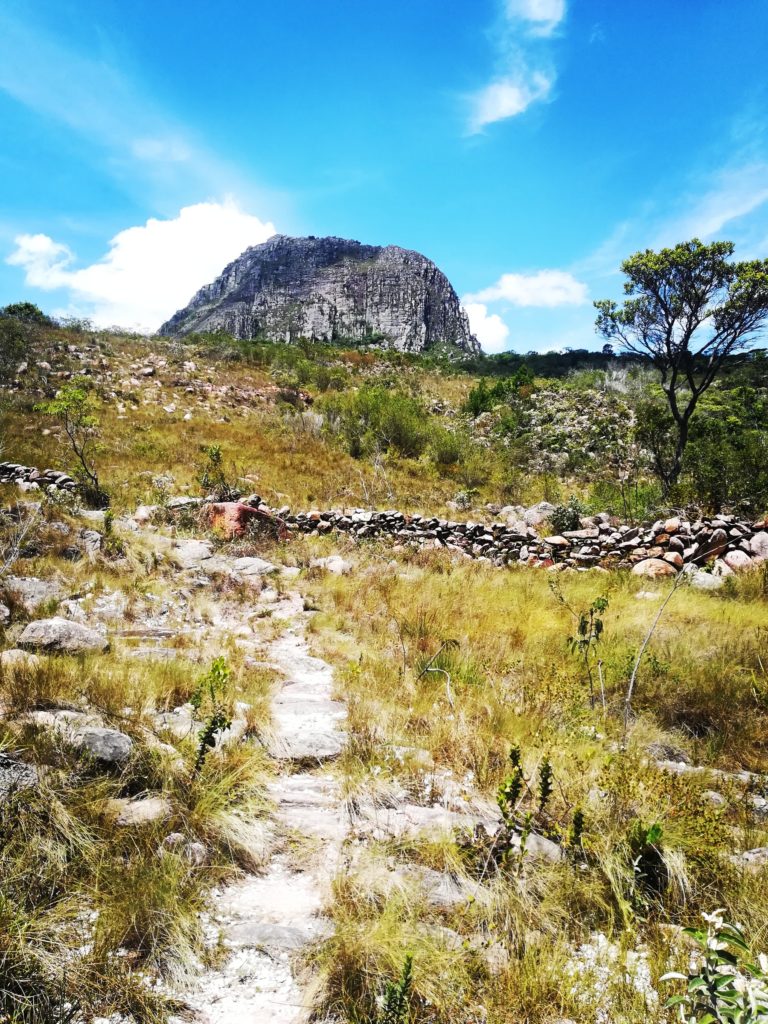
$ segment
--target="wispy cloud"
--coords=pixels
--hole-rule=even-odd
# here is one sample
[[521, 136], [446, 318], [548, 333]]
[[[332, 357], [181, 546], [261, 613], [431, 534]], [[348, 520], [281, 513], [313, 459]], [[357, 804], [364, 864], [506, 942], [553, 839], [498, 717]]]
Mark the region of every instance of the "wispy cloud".
[[119, 182], [125, 191], [148, 203], [178, 209], [178, 203], [212, 195], [237, 194], [242, 201], [260, 207], [285, 207], [285, 197], [266, 189], [209, 150], [195, 138], [194, 133], [158, 105], [133, 78], [114, 62], [111, 54], [81, 53], [62, 44], [40, 27], [0, 9], [0, 90], [44, 119], [65, 127], [90, 147], [89, 157], [103, 172]]
[[164, 220], [151, 218], [144, 224], [123, 230], [110, 240], [108, 252], [97, 262], [81, 268], [75, 268], [76, 259], [69, 247], [43, 234], [21, 234], [15, 240], [16, 248], [5, 262], [23, 269], [27, 286], [49, 291], [64, 290], [67, 304], [56, 313], [89, 317], [99, 326], [118, 326], [148, 332], [156, 330], [163, 321], [188, 302], [196, 290], [213, 279], [248, 246], [260, 243], [276, 232], [273, 225], [241, 210], [233, 200], [222, 203], [206, 202], [182, 208], [176, 217]]
[[712, 239], [741, 218], [756, 211], [768, 201], [768, 164], [764, 161], [752, 161], [745, 164], [731, 164], [718, 171], [707, 181], [702, 183], [702, 190], [682, 199], [683, 213], [669, 218], [657, 230], [656, 245], [669, 245], [693, 237], [698, 237], [704, 240]]
[[488, 125], [522, 114], [533, 104], [550, 99], [556, 82], [556, 73], [547, 41], [560, 26], [566, 16], [566, 0], [504, 0], [496, 33], [496, 52], [497, 72], [490, 82], [469, 96], [467, 130], [470, 135], [478, 134]]
[[469, 123], [469, 134], [476, 134], [489, 124], [522, 114], [532, 103], [548, 98], [554, 83], [554, 77], [549, 74], [520, 67], [511, 75], [491, 83], [473, 96], [472, 111]]

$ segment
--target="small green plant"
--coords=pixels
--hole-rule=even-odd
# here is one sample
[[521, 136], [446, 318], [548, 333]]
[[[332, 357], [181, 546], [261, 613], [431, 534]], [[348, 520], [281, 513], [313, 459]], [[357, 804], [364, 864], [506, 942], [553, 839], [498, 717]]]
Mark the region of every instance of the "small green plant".
[[214, 660], [208, 672], [202, 677], [190, 698], [190, 702], [199, 716], [203, 718], [204, 725], [199, 737], [198, 748], [195, 764], [195, 772], [200, 773], [208, 753], [215, 745], [218, 735], [230, 727], [232, 722], [228, 712], [227, 697], [231, 676], [231, 672], [223, 656]]
[[668, 873], [661, 851], [660, 845], [663, 835], [662, 825], [656, 821], [648, 826], [637, 818], [630, 827], [628, 838], [628, 856], [633, 875], [630, 891], [632, 902], [636, 909], [640, 910], [647, 906], [650, 901], [661, 896], [666, 888], [668, 881]]
[[64, 385], [53, 399], [36, 405], [35, 410], [56, 419], [61, 423], [76, 461], [75, 475], [79, 481], [82, 495], [87, 504], [95, 508], [106, 508], [109, 504], [109, 497], [100, 484], [96, 460], [103, 447], [101, 442], [100, 425], [97, 417], [98, 401], [93, 391], [92, 382], [86, 377], [81, 376]]
[[211, 445], [203, 445], [199, 448], [203, 457], [199, 466], [197, 479], [202, 489], [206, 495], [211, 494], [216, 501], [228, 501], [237, 500], [240, 496], [240, 492], [235, 486], [233, 481], [228, 478], [225, 468], [222, 447], [216, 443]]
[[381, 1012], [376, 1016], [375, 1024], [407, 1024], [410, 1018], [409, 1005], [412, 986], [412, 973], [413, 957], [410, 953], [405, 958], [400, 978], [395, 982], [389, 982], [386, 987]]
[[509, 773], [499, 788], [497, 796], [497, 802], [505, 824], [510, 830], [517, 828], [517, 807], [526, 785], [525, 779], [521, 762], [521, 751], [519, 746], [513, 744], [509, 753], [510, 769]]
[[[600, 668], [601, 664], [597, 659], [597, 648], [604, 630], [602, 615], [608, 607], [609, 601], [606, 596], [598, 596], [585, 610], [575, 611], [567, 602], [555, 579], [550, 581], [550, 588], [555, 597], [572, 615], [576, 624], [575, 633], [568, 638], [568, 645], [572, 654], [580, 658], [583, 664], [589, 688], [591, 708], [595, 706], [595, 694], [593, 670], [594, 662]], [[601, 698], [605, 712], [605, 696], [601, 673], [600, 676]]]
[[[536, 788], [537, 801], [535, 809], [522, 813], [519, 806], [530, 785], [523, 772], [520, 747], [514, 744], [509, 753], [510, 771], [498, 790], [497, 801], [505, 827], [502, 838], [502, 858], [508, 862], [514, 849], [513, 869], [518, 874], [522, 869], [528, 839], [535, 824], [540, 823], [545, 829], [548, 821], [547, 809], [553, 789], [554, 774], [549, 757], [544, 757], [539, 767]], [[513, 844], [513, 837], [519, 837], [519, 844]]]
[[678, 1007], [682, 1024], [757, 1024], [768, 1019], [768, 957], [761, 953], [753, 963], [744, 935], [738, 927], [725, 921], [722, 909], [703, 915], [707, 929], [687, 929], [683, 930], [703, 951], [703, 960], [687, 975], [677, 972], [670, 972], [661, 977], [662, 981], [680, 980], [686, 982], [686, 992], [672, 996], [666, 1002], [667, 1008]]
[[106, 509], [104, 517], [104, 528], [103, 549], [106, 556], [115, 558], [122, 557], [125, 553], [125, 546], [121, 538], [116, 535], [114, 529], [114, 514], [110, 509]]

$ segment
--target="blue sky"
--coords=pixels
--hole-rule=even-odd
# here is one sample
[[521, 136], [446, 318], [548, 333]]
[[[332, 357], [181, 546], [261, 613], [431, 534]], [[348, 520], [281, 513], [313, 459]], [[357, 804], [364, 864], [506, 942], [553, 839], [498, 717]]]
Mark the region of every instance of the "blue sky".
[[693, 237], [733, 239], [741, 256], [768, 256], [768, 136], [766, 132], [768, 5], [764, 0], [394, 0], [385, 5], [355, 0], [218, 1], [114, 0], [3, 1], [0, 23], [0, 304], [27, 298], [50, 311], [152, 330], [242, 250], [275, 232], [342, 236], [417, 249], [436, 261], [457, 288], [487, 351], [596, 347], [591, 300], [621, 294], [620, 262], [628, 253]]

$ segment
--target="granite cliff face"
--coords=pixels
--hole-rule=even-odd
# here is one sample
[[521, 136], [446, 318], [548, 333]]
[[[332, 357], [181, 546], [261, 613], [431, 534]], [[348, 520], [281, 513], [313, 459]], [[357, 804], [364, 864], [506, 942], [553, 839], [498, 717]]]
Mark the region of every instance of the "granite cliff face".
[[378, 341], [403, 351], [420, 352], [443, 343], [471, 354], [481, 351], [476, 338], [471, 334], [467, 317], [450, 282], [432, 262], [419, 253], [394, 246], [380, 247], [334, 237], [295, 238], [277, 234], [264, 243], [249, 248], [212, 283], [201, 288], [188, 304], [161, 327], [160, 334], [177, 335], [222, 329], [239, 338], [263, 337], [290, 342], [302, 337], [324, 341]]

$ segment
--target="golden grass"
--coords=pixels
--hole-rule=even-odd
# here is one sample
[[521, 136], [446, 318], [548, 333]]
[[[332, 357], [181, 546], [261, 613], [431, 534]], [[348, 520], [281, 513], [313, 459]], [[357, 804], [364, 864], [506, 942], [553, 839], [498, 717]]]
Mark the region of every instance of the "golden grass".
[[[393, 558], [383, 547], [359, 546], [353, 574], [307, 576], [308, 601], [320, 610], [312, 624], [314, 644], [337, 665], [338, 688], [350, 705], [350, 748], [339, 766], [347, 792], [376, 797], [399, 785], [422, 800], [426, 782], [465, 781], [491, 798], [508, 771], [508, 750], [519, 744], [529, 790], [520, 807], [533, 813], [533, 828], [563, 843], [579, 808], [584, 817], [584, 835], [571, 860], [490, 867], [484, 845], [458, 838], [402, 840], [371, 852], [376, 868], [356, 860], [339, 878], [334, 906], [337, 935], [320, 953], [328, 1008], [355, 1019], [356, 1008], [373, 1006], [409, 950], [417, 965], [412, 1003], [413, 1022], [475, 1022], [479, 1006], [488, 1022], [592, 1020], [604, 1002], [610, 1018], [641, 1022], [661, 1015], [614, 962], [601, 1004], [590, 987], [562, 982], [579, 946], [598, 932], [632, 959], [639, 950], [656, 989], [667, 995], [657, 979], [686, 956], [674, 929], [697, 922], [698, 912], [725, 905], [734, 920], [747, 921], [756, 943], [765, 942], [768, 905], [759, 885], [765, 874], [746, 875], [729, 863], [730, 852], [766, 844], [768, 833], [736, 785], [699, 774], [677, 776], [654, 766], [652, 758], [683, 755], [718, 768], [766, 771], [765, 658], [761, 658], [766, 602], [749, 577], [720, 596], [681, 588], [674, 596], [642, 662], [626, 750], [622, 748], [622, 703], [632, 661], [659, 605], [635, 595], [649, 584], [620, 574], [572, 573], [557, 578], [570, 608], [584, 609], [600, 594], [610, 599], [599, 649], [606, 699], [591, 706], [582, 662], [568, 648], [574, 618], [550, 588], [547, 572], [496, 569], [435, 552]], [[448, 872], [476, 886], [472, 900], [455, 908], [437, 911], [424, 904], [418, 889], [378, 890], [377, 876], [411, 864]], [[545, 757], [553, 767], [555, 786], [545, 814], [536, 813], [537, 773]], [[441, 961], [431, 945], [436, 941], [457, 944], [453, 956]], [[715, 788], [731, 801], [725, 811], [712, 805], [706, 791]]]

